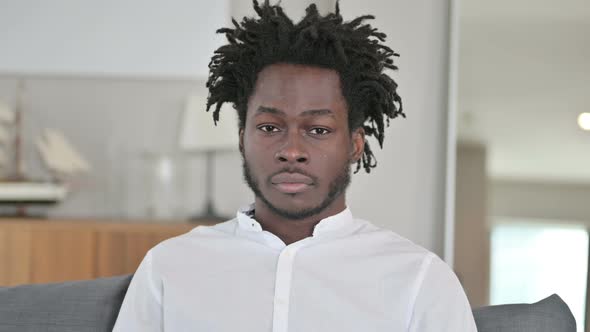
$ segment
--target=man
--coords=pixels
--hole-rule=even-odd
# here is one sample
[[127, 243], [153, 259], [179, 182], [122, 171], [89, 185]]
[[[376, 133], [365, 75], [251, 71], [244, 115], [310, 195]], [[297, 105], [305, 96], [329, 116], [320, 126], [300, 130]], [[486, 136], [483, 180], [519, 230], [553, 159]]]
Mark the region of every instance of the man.
[[198, 227], [187, 234], [164, 242], [149, 251], [133, 278], [116, 323], [115, 331], [454, 331], [476, 331], [469, 303], [455, 275], [438, 257], [390, 231], [380, 229], [368, 222], [354, 218], [345, 201], [345, 191], [350, 181], [350, 165], [368, 172], [377, 165], [365, 138], [373, 136], [383, 144], [385, 123], [403, 113], [396, 83], [382, 72], [386, 68], [395, 69], [392, 58], [398, 54], [380, 43], [386, 36], [363, 22], [372, 16], [361, 17], [344, 23], [337, 4], [335, 13], [321, 16], [314, 5], [308, 7], [305, 17], [298, 23], [292, 23], [279, 6], [253, 1], [258, 18], [245, 18], [233, 28], [221, 29], [230, 43], [217, 50], [210, 64], [208, 108], [214, 105], [213, 119], [218, 122], [220, 106], [226, 102], [234, 103], [239, 119], [239, 147], [243, 158], [244, 178], [256, 196], [254, 204], [238, 212], [235, 219], [210, 227]]

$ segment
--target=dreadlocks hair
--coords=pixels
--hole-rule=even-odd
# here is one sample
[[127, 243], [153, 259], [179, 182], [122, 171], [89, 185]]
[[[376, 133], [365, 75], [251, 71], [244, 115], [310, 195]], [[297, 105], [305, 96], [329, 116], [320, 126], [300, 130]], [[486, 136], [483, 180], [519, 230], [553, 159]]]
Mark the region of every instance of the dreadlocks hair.
[[[315, 4], [308, 5], [306, 14], [299, 23], [294, 23], [284, 12], [280, 5], [272, 5], [266, 0], [260, 6], [257, 0], [252, 0], [258, 18], [245, 17], [240, 24], [232, 18], [233, 28], [222, 28], [216, 31], [225, 35], [229, 43], [216, 50], [209, 64], [210, 73], [206, 85], [209, 90], [207, 105], [207, 112], [214, 104], [213, 118], [216, 125], [219, 120], [222, 104], [228, 102], [237, 110], [239, 127], [243, 129], [245, 125], [248, 100], [254, 89], [258, 73], [266, 66], [277, 63], [289, 63], [333, 69], [339, 73], [343, 95], [348, 105], [348, 123], [351, 132], [363, 125], [365, 137], [374, 136], [382, 149], [385, 123], [398, 116], [404, 117], [401, 98], [397, 93], [397, 83], [382, 71], [386, 68], [396, 70], [393, 60], [398, 54], [380, 42], [385, 42], [386, 35], [364, 22], [375, 17], [371, 15], [360, 16], [349, 22], [343, 22], [338, 1], [334, 12], [324, 16], [320, 15]], [[358, 160], [355, 173], [360, 170], [361, 165], [368, 174], [378, 164], [367, 140], [365, 139], [363, 156]]]

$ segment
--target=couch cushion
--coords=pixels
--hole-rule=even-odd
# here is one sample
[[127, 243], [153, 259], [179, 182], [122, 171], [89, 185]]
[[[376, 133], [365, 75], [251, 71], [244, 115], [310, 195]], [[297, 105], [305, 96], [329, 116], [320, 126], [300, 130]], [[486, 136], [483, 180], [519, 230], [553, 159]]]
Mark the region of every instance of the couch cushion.
[[55, 284], [27, 285], [5, 288], [0, 288], [0, 332], [10, 332], [14, 331], [25, 332], [55, 331], [70, 332], [85, 332], [112, 331], [117, 316], [131, 278], [131, 275], [98, 279], [87, 281], [78, 281]]
[[576, 322], [567, 304], [557, 295], [554, 294], [549, 297], [536, 303], [530, 304], [515, 304], [501, 305], [485, 307], [473, 310], [475, 320], [479, 332], [488, 332], [492, 331], [497, 332], [547, 332], [551, 331], [576, 332]]

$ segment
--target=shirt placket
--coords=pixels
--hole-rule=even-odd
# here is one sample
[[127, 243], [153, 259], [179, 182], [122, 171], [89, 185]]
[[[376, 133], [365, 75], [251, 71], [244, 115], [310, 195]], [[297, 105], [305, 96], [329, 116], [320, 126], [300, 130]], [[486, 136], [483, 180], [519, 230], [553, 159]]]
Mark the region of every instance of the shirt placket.
[[287, 332], [288, 330], [289, 313], [291, 286], [292, 286], [293, 266], [294, 260], [298, 251], [310, 239], [308, 238], [285, 247], [281, 252], [278, 259], [276, 275], [274, 300], [273, 323], [273, 332]]

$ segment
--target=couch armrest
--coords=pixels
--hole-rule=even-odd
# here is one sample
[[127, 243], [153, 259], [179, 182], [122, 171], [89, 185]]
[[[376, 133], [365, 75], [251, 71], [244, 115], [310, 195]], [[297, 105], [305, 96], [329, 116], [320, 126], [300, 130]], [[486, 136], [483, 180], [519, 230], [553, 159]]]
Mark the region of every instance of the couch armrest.
[[132, 275], [121, 276], [84, 281], [80, 281], [50, 284], [27, 285], [4, 288], [0, 288], [0, 331], [58, 331], [71, 332], [112, 331], [115, 322], [122, 302], [130, 282]]
[[489, 332], [493, 331], [512, 332], [551, 332], [555, 331], [572, 332], [576, 332], [576, 323], [572, 313], [566, 303], [557, 295], [554, 294], [538, 302], [530, 304], [510, 304], [484, 307], [473, 310], [475, 320], [479, 332]]

